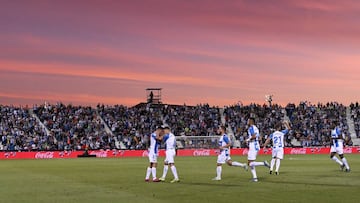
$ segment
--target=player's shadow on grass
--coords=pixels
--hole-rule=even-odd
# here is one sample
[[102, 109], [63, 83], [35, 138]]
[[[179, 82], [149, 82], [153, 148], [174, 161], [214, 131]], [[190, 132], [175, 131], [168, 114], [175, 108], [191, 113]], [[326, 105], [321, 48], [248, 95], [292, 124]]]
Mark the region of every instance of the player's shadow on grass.
[[270, 176], [278, 176], [283, 175], [290, 174], [286, 171], [282, 172], [279, 172], [279, 175], [276, 175], [274, 171], [273, 170], [273, 174], [267, 174]]

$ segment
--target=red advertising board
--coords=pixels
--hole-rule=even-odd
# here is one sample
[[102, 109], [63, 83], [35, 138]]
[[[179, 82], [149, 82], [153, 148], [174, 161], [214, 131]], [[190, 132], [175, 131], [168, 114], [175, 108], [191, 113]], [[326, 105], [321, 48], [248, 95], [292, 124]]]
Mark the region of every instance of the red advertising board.
[[[0, 152], [0, 159], [47, 159], [64, 158], [77, 158], [78, 156], [83, 154], [83, 151], [44, 151], [42, 152]], [[89, 151], [89, 155], [95, 155], [100, 158], [111, 158], [134, 157], [148, 157], [148, 150], [96, 150], [94, 151]], [[330, 154], [330, 148], [322, 147], [318, 147], [316, 148], [285, 148], [285, 154]], [[177, 156], [217, 156], [217, 150], [213, 149], [183, 149], [177, 151]], [[344, 153], [349, 154], [360, 154], [360, 147], [344, 147]], [[244, 148], [240, 149], [231, 149], [231, 155], [247, 155], [249, 149]], [[259, 154], [265, 154], [269, 155], [272, 153], [270, 148], [266, 151], [260, 150]], [[159, 156], [165, 156], [165, 151], [160, 149]]]

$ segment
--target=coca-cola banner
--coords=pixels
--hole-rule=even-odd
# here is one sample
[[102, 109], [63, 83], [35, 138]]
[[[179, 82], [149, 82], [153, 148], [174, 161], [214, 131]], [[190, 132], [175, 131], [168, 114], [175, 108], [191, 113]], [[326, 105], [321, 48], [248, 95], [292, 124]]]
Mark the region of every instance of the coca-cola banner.
[[[0, 159], [42, 159], [65, 158], [78, 158], [78, 155], [82, 155], [85, 153], [82, 151], [46, 151], [42, 152], [0, 152]], [[110, 158], [133, 157], [148, 157], [148, 150], [96, 150], [87, 152], [91, 155], [94, 155], [99, 158]], [[181, 150], [177, 150], [177, 156], [215, 156], [220, 152], [215, 149], [183, 149]], [[330, 154], [330, 148], [319, 147], [317, 148], [285, 148], [285, 154]], [[249, 149], [244, 148], [240, 149], [231, 149], [231, 155], [247, 155]], [[344, 153], [349, 154], [356, 153], [360, 153], [360, 147], [344, 147]], [[261, 148], [259, 154], [271, 155], [271, 148], [264, 151]], [[160, 149], [159, 154], [163, 158], [165, 155], [165, 151]]]
[[[30, 152], [2, 152], [4, 151], [0, 152], [0, 159], [42, 159], [65, 158], [78, 158], [78, 155], [82, 155], [85, 153], [82, 151], [52, 151]], [[90, 151], [89, 149], [88, 154], [90, 155], [94, 155], [98, 158], [106, 158], [127, 157], [147, 157], [148, 155], [148, 151], [146, 150], [98, 150]], [[159, 155], [161, 156], [165, 156], [165, 152], [164, 150], [160, 150]]]

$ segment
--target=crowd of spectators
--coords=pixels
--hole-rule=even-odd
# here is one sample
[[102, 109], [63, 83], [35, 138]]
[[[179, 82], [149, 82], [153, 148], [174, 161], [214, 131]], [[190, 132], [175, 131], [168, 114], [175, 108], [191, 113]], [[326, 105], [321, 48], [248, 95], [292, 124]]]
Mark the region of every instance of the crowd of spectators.
[[164, 122], [170, 125], [175, 135], [180, 135], [181, 139], [180, 140], [184, 148], [192, 148], [196, 147], [201, 148], [213, 148], [217, 146], [217, 139], [213, 138], [209, 140], [199, 139], [186, 139], [187, 136], [217, 136], [217, 130], [221, 124], [221, 118], [220, 109], [217, 107], [211, 107], [207, 104], [201, 104], [194, 106], [189, 106], [185, 105], [179, 106], [174, 105], [170, 106], [165, 106], [162, 112], [164, 116]]
[[95, 108], [89, 107], [66, 105], [59, 103], [55, 105], [44, 104], [38, 107], [34, 107], [34, 112], [40, 119], [50, 132], [50, 137], [53, 138], [49, 144], [51, 149], [60, 150], [71, 150], [94, 149], [111, 149], [115, 148], [115, 138], [110, 133], [106, 132], [105, 127], [97, 113]]
[[180, 106], [165, 106], [162, 112], [164, 116], [164, 122], [172, 126], [173, 133], [177, 135], [194, 136], [212, 136], [216, 135], [216, 131], [221, 123], [221, 117], [220, 113], [219, 108], [215, 107], [211, 107], [207, 104], [203, 104], [205, 105], [189, 106], [184, 105]]
[[51, 143], [52, 138], [47, 135], [46, 130], [42, 126], [36, 119], [35, 117], [31, 116], [27, 108], [19, 107], [8, 106], [4, 106], [0, 105], [0, 131], [1, 143], [0, 150], [8, 150], [12, 151], [25, 150], [45, 150], [49, 149], [49, 143]]
[[274, 131], [273, 129], [276, 122], [288, 119], [290, 121], [292, 129], [290, 131], [285, 137], [285, 146], [293, 146], [291, 141], [295, 139], [300, 142], [301, 147], [322, 146], [330, 146], [330, 141], [331, 125], [333, 121], [337, 121], [342, 131], [346, 138], [346, 144], [351, 145], [352, 143], [346, 119], [346, 107], [343, 105], [335, 102], [324, 104], [320, 104], [314, 105], [307, 102], [301, 102], [299, 105], [289, 104], [284, 109], [277, 105], [271, 105], [273, 106], [252, 104], [248, 106], [243, 106], [237, 105], [226, 108], [225, 111], [226, 120], [228, 124], [234, 132], [236, 138], [240, 140], [242, 148], [247, 146], [245, 141], [247, 136], [246, 127], [247, 119], [250, 117], [254, 117], [256, 121], [256, 124], [259, 129], [261, 136], [260, 144]]
[[[155, 130], [157, 126], [165, 123], [169, 125], [176, 136], [182, 136], [179, 140], [186, 147], [202, 146], [203, 148], [216, 146], [218, 139], [185, 139], [189, 136], [216, 136], [222, 117], [220, 107], [211, 107], [207, 104], [203, 104], [194, 106], [180, 105], [147, 104], [139, 105], [130, 108], [122, 105], [111, 106], [99, 105], [97, 107], [65, 105], [61, 103], [53, 105], [45, 104], [31, 108], [7, 106], [0, 106], [0, 133], [1, 141], [0, 150], [73, 150], [96, 149], [109, 149], [120, 148], [119, 143], [123, 143], [126, 149], [147, 149], [149, 144], [149, 135]], [[251, 104], [246, 106], [239, 104], [223, 108], [226, 125], [234, 132], [235, 139], [240, 141], [242, 147], [246, 147], [247, 129], [247, 119], [253, 116], [260, 131], [262, 142], [271, 134], [276, 123], [285, 119], [291, 120], [292, 130], [285, 137], [285, 146], [291, 147], [294, 138], [304, 147], [319, 146], [328, 146], [330, 142], [330, 126], [334, 120], [338, 121], [345, 136], [348, 145], [352, 144], [347, 123], [345, 106], [336, 102], [315, 105], [302, 101], [299, 105], [289, 104], [284, 108], [278, 105], [265, 105]], [[352, 120], [353, 118], [357, 136], [360, 137], [360, 107], [357, 103], [350, 106]]]
[[323, 104], [320, 103], [316, 105], [306, 102], [301, 102], [300, 104], [291, 110], [289, 117], [293, 127], [293, 131], [290, 132], [296, 139], [300, 141], [303, 147], [318, 146], [326, 146], [330, 145], [331, 124], [335, 121], [338, 123], [343, 133], [346, 137], [348, 144], [351, 144], [350, 136], [346, 118], [346, 108], [344, 105], [334, 102]]
[[[256, 125], [259, 129], [261, 137], [260, 138], [260, 142], [263, 143], [268, 136], [273, 132], [272, 130], [277, 122], [283, 120], [284, 116], [281, 106], [277, 105], [273, 105], [270, 107], [266, 105], [251, 104], [247, 106], [243, 106], [239, 104], [227, 107], [226, 107], [224, 111], [225, 118], [227, 125], [231, 128], [234, 133], [236, 139], [240, 141], [242, 147], [246, 147], [246, 140], [248, 136], [247, 129], [247, 120], [251, 117], [255, 119]], [[285, 145], [290, 146], [290, 138], [287, 134], [285, 137]]]
[[136, 107], [129, 108], [121, 105], [111, 106], [98, 105], [97, 109], [100, 115], [111, 130], [111, 131], [118, 140], [123, 142], [127, 149], [146, 149], [149, 144], [149, 136], [155, 129], [157, 125], [162, 125], [162, 109], [160, 105], [159, 108], [153, 108], [149, 105], [140, 105]]
[[173, 133], [178, 136], [202, 136], [215, 135], [217, 129], [221, 118], [218, 108], [214, 108], [207, 105], [188, 106], [184, 105], [148, 105], [140, 105], [136, 107], [128, 108], [120, 105], [112, 107], [108, 106], [100, 105], [97, 106], [99, 113], [111, 130], [114, 135], [125, 144], [126, 148], [131, 149], [145, 149], [148, 147], [149, 139], [149, 135], [155, 130], [156, 126], [166, 123], [171, 127]]

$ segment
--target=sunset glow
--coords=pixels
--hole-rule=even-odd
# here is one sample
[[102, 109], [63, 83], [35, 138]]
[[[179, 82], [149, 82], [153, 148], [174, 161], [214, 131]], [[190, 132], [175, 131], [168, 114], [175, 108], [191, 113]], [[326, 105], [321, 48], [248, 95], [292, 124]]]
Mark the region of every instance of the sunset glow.
[[265, 102], [264, 95], [273, 94], [275, 103], [285, 105], [290, 102], [296, 103], [306, 100], [313, 103], [335, 101], [348, 105], [359, 100], [360, 86], [360, 27], [358, 21], [360, 17], [360, 1], [354, 0], [339, 1], [335, 0], [263, 0], [258, 1], [238, 0], [219, 1], [199, 0], [190, 1], [168, 0], [135, 1], [131, 0], [66, 0], [62, 1], [40, 0], [21, 1], [2, 1], [0, 9], [0, 104], [28, 105], [59, 102], [86, 105], [94, 105], [101, 103], [112, 105], [119, 104], [130, 106], [146, 101], [145, 89], [151, 87], [163, 87], [163, 103], [195, 105], [206, 103], [213, 105], [231, 105], [241, 101], [244, 104]]

